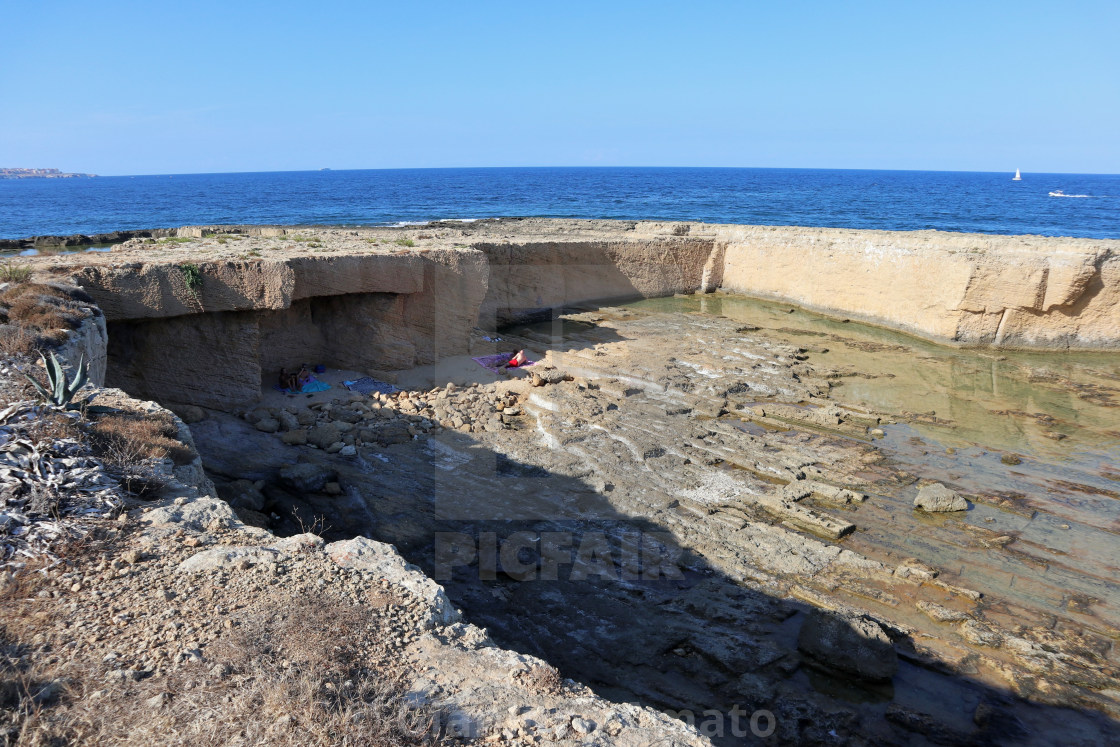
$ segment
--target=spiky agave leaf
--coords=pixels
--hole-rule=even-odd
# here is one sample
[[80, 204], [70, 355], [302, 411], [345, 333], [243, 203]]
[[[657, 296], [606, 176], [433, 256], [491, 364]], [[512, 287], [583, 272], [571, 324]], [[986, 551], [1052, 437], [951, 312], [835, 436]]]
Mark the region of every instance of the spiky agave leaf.
[[91, 414], [107, 414], [120, 412], [120, 409], [107, 406], [95, 405], [90, 404], [99, 392], [93, 392], [80, 403], [71, 403], [66, 406], [66, 410], [76, 410], [88, 415]]
[[77, 372], [74, 381], [67, 385], [64, 392], [65, 396], [64, 403], [70, 402], [78, 391], [87, 383], [88, 375], [88, 368], [85, 364], [83, 354], [78, 361]]
[[65, 395], [66, 391], [66, 373], [61, 363], [52, 350], [49, 361], [40, 353], [41, 356], [47, 369], [48, 380], [53, 390], [52, 396], [50, 400], [52, 404], [58, 405], [62, 405], [66, 403]]
[[43, 400], [50, 401], [51, 397], [51, 392], [46, 388], [37, 380], [25, 372], [23, 374], [28, 381], [32, 384]]
[[25, 372], [24, 375], [32, 384], [43, 399], [51, 405], [68, 409], [79, 409], [70, 406], [71, 401], [76, 394], [88, 381], [88, 368], [85, 364], [84, 357], [80, 358], [76, 375], [73, 381], [68, 381], [66, 373], [60, 360], [52, 350], [49, 359], [40, 352], [47, 376], [47, 385], [45, 386]]

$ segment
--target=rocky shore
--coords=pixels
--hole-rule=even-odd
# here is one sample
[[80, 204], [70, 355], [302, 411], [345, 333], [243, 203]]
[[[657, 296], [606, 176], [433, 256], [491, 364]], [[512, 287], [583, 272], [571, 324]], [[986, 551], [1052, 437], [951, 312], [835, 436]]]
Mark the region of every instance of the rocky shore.
[[[1090, 558], [1031, 529], [1070, 520], [1050, 500], [1109, 500], [1107, 469], [1084, 484], [1049, 482], [1007, 459], [1020, 493], [987, 484], [977, 463], [909, 454], [910, 425], [935, 416], [867, 408], [846, 397], [844, 383], [878, 375], [835, 364], [837, 350], [875, 348], [852, 333], [799, 343], [789, 322], [761, 327], [712, 311], [615, 305], [615, 301], [737, 289], [967, 344], [1114, 347], [1117, 284], [1113, 242], [957, 237], [797, 228], [799, 254], [789, 251], [795, 229], [530, 220], [385, 229], [189, 228], [173, 241], [133, 239], [108, 253], [32, 258], [37, 277], [78, 284], [97, 310], [67, 344], [103, 365], [104, 381], [179, 412], [202, 461], [153, 502], [122, 497], [118, 519], [106, 519], [118, 544], [92, 564], [57, 565], [19, 609], [42, 614], [35, 657], [96, 660], [116, 687], [177, 724], [176, 676], [188, 671], [247, 684], [248, 670], [222, 648], [255, 625], [286, 631], [282, 608], [314, 621], [309, 599], [342, 606], [362, 636], [355, 656], [400, 678], [409, 703], [437, 722], [441, 740], [593, 744], [736, 744], [759, 737], [777, 743], [1053, 743], [1099, 743], [1117, 737], [1120, 616], [1114, 554]], [[326, 363], [329, 391], [297, 397], [271, 390], [276, 370], [302, 361]], [[495, 375], [469, 358], [524, 348], [536, 365]], [[944, 293], [910, 304], [928, 266], [945, 272]], [[1065, 526], [1084, 541], [1108, 529], [1108, 511]], [[366, 374], [394, 386], [374, 395], [347, 391], [341, 383]], [[277, 715], [253, 734], [276, 743], [293, 723]], [[1106, 384], [1088, 393], [1104, 407], [1120, 393]], [[345, 684], [325, 675], [314, 683], [323, 693]], [[831, 270], [794, 273], [793, 258]], [[47, 610], [68, 611], [66, 623], [48, 621]]]

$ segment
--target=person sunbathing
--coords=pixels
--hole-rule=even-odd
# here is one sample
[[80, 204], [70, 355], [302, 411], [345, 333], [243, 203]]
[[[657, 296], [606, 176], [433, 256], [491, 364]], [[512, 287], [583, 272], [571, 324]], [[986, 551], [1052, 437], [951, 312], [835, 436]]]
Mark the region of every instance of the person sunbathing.
[[288, 373], [285, 368], [281, 368], [278, 379], [278, 384], [280, 388], [292, 391], [299, 391], [299, 386], [297, 383], [297, 375], [293, 373]]
[[302, 365], [296, 378], [296, 385], [294, 388], [295, 391], [301, 391], [303, 387], [312, 382], [313, 378], [305, 363], [304, 365]]
[[528, 360], [523, 350], [519, 350], [502, 368], [508, 367], [513, 368], [519, 367], [528, 362]]

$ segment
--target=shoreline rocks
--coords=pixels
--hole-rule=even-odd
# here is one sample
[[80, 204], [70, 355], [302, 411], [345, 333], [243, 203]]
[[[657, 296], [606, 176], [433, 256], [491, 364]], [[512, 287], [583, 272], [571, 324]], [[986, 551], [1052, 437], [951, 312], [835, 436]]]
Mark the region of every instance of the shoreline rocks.
[[914, 507], [927, 512], [936, 513], [966, 511], [970, 505], [960, 494], [953, 491], [940, 483], [934, 483], [920, 487], [917, 497], [914, 500]]

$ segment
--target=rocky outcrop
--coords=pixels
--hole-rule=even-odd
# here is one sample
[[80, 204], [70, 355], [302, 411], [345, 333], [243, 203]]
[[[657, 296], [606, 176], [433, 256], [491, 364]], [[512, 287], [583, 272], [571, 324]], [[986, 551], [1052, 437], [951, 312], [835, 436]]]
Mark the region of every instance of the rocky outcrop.
[[931, 231], [897, 232], [815, 228], [723, 226], [714, 228], [727, 243], [722, 289], [793, 303], [822, 312], [842, 315], [900, 329], [942, 342], [1032, 348], [1119, 348], [1120, 338], [1120, 242], [1028, 236], [992, 236]]
[[952, 344], [1050, 348], [1120, 349], [1120, 241], [912, 232], [642, 222], [511, 219], [467, 224], [438, 224], [416, 229], [285, 229], [277, 227], [183, 227], [174, 239], [132, 239], [107, 256], [34, 258], [47, 271], [66, 274], [91, 294], [105, 312], [113, 370], [110, 383], [168, 403], [226, 409], [248, 401], [282, 368], [311, 360], [342, 369], [375, 372], [410, 368], [471, 351], [470, 330], [554, 316], [559, 309], [641, 298], [724, 290], [793, 303], [818, 311], [868, 321]]
[[301, 256], [282, 261], [149, 264], [134, 268], [86, 267], [77, 274], [77, 281], [109, 309], [109, 355], [116, 361], [110, 382], [143, 396], [157, 397], [164, 402], [224, 409], [257, 397], [264, 378], [272, 378], [277, 370], [311, 360], [336, 368], [365, 371], [390, 370], [434, 363], [441, 356], [467, 353], [469, 336], [486, 288], [486, 261], [479, 252], [446, 250], [399, 255], [310, 257]]
[[968, 509], [968, 503], [962, 496], [939, 483], [933, 483], [921, 487], [917, 496], [914, 501], [914, 506], [927, 512], [947, 512], [964, 511]]
[[87, 367], [89, 383], [98, 387], [104, 385], [108, 366], [107, 352], [108, 334], [104, 316], [99, 311], [83, 318], [78, 328], [72, 331], [68, 337], [58, 348], [55, 354], [72, 368], [83, 362]]

